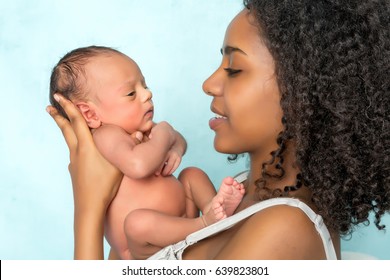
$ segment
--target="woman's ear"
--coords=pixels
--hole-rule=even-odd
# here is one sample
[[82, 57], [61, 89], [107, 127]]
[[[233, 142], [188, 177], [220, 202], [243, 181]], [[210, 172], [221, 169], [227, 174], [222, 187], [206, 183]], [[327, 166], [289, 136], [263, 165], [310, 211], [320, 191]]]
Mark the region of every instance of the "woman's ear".
[[97, 112], [97, 110], [94, 104], [89, 103], [85, 102], [77, 102], [76, 105], [80, 111], [87, 123], [90, 128], [96, 128], [100, 127], [102, 122], [101, 121]]

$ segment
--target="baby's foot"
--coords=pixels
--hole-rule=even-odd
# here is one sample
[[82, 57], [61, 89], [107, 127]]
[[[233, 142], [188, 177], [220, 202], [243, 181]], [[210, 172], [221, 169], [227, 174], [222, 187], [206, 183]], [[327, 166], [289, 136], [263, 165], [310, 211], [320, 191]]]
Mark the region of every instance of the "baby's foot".
[[241, 201], [245, 192], [245, 190], [243, 184], [239, 183], [231, 177], [226, 177], [223, 181], [215, 198], [220, 197], [224, 198], [223, 199], [223, 203], [222, 205], [226, 213], [227, 218], [228, 217], [232, 215]]
[[211, 200], [210, 208], [203, 217], [204, 224], [209, 225], [232, 215], [238, 206], [241, 201], [245, 191], [243, 184], [239, 183], [231, 177], [226, 177], [223, 181], [216, 196]]

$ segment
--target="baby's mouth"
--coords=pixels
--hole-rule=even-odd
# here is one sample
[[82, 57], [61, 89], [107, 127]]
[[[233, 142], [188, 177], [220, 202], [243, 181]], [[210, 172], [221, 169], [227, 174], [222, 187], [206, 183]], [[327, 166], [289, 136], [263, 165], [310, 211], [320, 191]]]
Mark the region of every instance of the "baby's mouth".
[[147, 111], [146, 110], [145, 116], [149, 116], [153, 117], [154, 113], [154, 109], [152, 106], [152, 108]]

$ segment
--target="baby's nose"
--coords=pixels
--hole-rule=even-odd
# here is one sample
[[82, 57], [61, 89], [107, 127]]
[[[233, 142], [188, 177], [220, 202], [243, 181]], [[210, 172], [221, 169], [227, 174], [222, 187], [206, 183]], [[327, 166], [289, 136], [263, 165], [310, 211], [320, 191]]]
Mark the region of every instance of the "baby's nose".
[[145, 88], [142, 93], [142, 101], [145, 102], [152, 99], [152, 92], [147, 88]]

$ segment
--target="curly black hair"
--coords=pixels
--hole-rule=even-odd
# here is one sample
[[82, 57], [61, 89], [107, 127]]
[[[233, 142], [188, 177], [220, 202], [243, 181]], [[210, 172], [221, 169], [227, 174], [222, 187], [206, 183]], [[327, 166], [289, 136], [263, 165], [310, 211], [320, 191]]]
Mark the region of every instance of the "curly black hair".
[[[369, 214], [374, 213], [376, 227], [382, 230], [381, 217], [390, 210], [390, 168], [389, 164], [390, 134], [389, 114], [390, 110], [390, 23], [390, 0], [244, 0], [245, 7], [249, 9], [253, 15], [260, 34], [275, 60], [277, 77], [281, 95], [281, 104], [284, 114], [283, 121], [285, 128], [278, 138], [279, 150], [273, 152], [274, 161], [263, 164], [263, 176], [266, 165], [280, 163], [283, 167], [283, 152], [285, 143], [292, 139], [296, 145], [296, 157], [300, 172], [295, 186], [286, 187], [285, 191], [297, 189], [302, 183], [312, 191], [312, 199], [328, 226], [343, 235], [352, 233], [356, 224], [369, 223]], [[259, 189], [262, 182], [258, 180]]]

